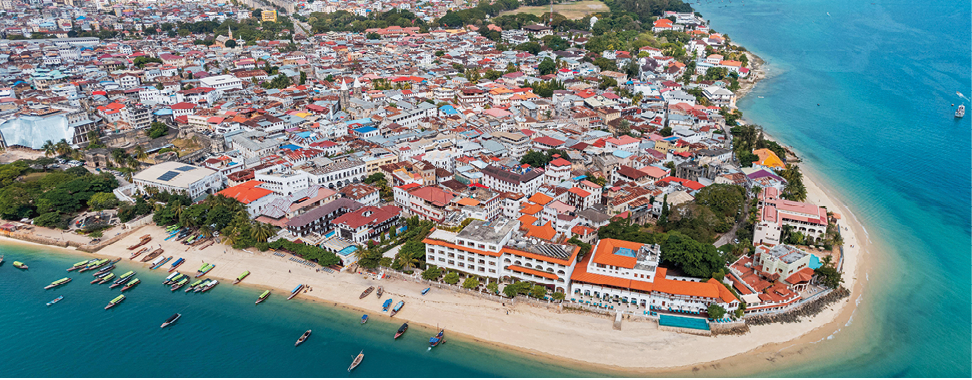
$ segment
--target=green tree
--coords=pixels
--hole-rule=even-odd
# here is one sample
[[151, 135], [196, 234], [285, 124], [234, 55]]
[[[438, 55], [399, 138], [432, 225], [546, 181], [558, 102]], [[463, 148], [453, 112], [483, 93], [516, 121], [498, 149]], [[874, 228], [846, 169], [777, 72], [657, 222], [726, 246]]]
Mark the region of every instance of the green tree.
[[535, 285], [530, 289], [529, 294], [531, 297], [539, 299], [543, 299], [546, 295], [548, 290], [545, 286], [541, 285]]
[[158, 122], [153, 122], [150, 126], [145, 132], [147, 136], [154, 139], [166, 135], [168, 132], [168, 127], [164, 123]]
[[669, 137], [673, 135], [673, 131], [671, 127], [667, 126], [664, 126], [659, 132], [660, 135], [664, 137]]
[[234, 40], [227, 40], [226, 42], [225, 40], [224, 46], [227, 48], [233, 48], [237, 47], [237, 42]]
[[441, 276], [441, 269], [433, 265], [429, 265], [422, 273], [421, 275], [423, 279], [431, 281], [436, 280]]
[[547, 157], [544, 153], [534, 150], [530, 150], [521, 158], [520, 163], [529, 165], [537, 168], [541, 168], [545, 166], [549, 161]]
[[676, 265], [686, 274], [693, 277], [709, 278], [714, 273], [726, 267], [721, 255], [712, 244], [705, 244], [695, 240], [677, 231], [667, 232], [667, 239], [661, 244], [662, 250], [661, 257], [663, 261]]
[[469, 277], [467, 278], [466, 278], [462, 285], [463, 288], [468, 289], [473, 289], [477, 288], [480, 284], [480, 282], [477, 278], [473, 277]]
[[555, 73], [557, 69], [557, 65], [553, 60], [548, 57], [543, 59], [538, 66], [538, 70], [540, 75], [544, 75], [551, 74]]
[[447, 284], [454, 285], [458, 283], [460, 279], [460, 277], [458, 273], [454, 271], [450, 271], [443, 279], [443, 281], [447, 283]]
[[88, 202], [88, 206], [96, 211], [115, 208], [118, 204], [118, 200], [113, 193], [101, 192], [92, 195]]
[[381, 35], [375, 32], [370, 32], [366, 34], [366, 38], [370, 40], [377, 40], [381, 39]]
[[58, 212], [49, 212], [41, 215], [34, 219], [34, 224], [38, 226], [45, 227], [56, 227], [60, 222], [61, 218]]
[[714, 319], [720, 319], [724, 317], [726, 313], [725, 309], [717, 304], [714, 303], [709, 305], [707, 310], [709, 318]]
[[830, 288], [835, 289], [839, 288], [843, 282], [842, 275], [840, 271], [836, 268], [835, 264], [832, 260], [832, 256], [825, 256], [821, 261], [821, 266], [814, 270], [815, 275], [819, 276], [820, 283]]
[[563, 301], [566, 297], [565, 293], [561, 292], [554, 292], [551, 296], [554, 300], [559, 301]]
[[499, 288], [497, 283], [495, 282], [491, 282], [486, 285], [486, 288], [490, 293], [494, 294], [498, 294], [499, 292]]

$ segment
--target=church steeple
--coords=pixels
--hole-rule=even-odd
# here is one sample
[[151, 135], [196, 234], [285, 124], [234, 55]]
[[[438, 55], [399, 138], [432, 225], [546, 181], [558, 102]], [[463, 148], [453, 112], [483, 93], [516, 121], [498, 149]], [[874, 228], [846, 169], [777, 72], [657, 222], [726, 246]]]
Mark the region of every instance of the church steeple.
[[233, 35], [231, 27], [228, 26], [228, 37], [230, 40], [234, 40]]

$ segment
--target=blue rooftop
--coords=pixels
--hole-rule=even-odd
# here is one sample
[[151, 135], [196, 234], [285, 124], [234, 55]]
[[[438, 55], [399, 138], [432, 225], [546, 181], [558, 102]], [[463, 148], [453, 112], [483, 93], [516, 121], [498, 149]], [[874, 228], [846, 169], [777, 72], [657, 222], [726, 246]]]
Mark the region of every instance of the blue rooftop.
[[441, 107], [440, 106], [439, 111], [448, 116], [456, 115], [460, 114], [458, 112], [453, 106], [449, 105], [445, 105]]
[[367, 126], [363, 127], [359, 128], [353, 129], [353, 131], [360, 134], [364, 134], [372, 132], [377, 131], [377, 129], [373, 127]]
[[293, 144], [288, 144], [280, 147], [282, 148], [280, 149], [288, 149], [294, 151], [295, 151], [302, 148], [301, 147]]
[[633, 153], [621, 150], [617, 150], [613, 152], [613, 155], [619, 158], [621, 158], [623, 159], [631, 156]]

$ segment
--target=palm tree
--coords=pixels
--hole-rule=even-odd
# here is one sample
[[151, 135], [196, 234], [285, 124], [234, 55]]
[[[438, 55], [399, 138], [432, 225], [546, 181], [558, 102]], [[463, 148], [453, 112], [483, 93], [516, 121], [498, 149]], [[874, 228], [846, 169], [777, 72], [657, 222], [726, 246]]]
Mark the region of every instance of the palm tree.
[[132, 183], [133, 179], [133, 172], [131, 171], [127, 171], [124, 173], [124, 177], [127, 182]]
[[211, 227], [207, 225], [204, 225], [200, 227], [199, 231], [201, 235], [205, 237], [209, 237], [212, 235], [212, 231]]
[[45, 156], [49, 157], [53, 156], [57, 153], [55, 144], [50, 140], [47, 140], [43, 145], [41, 149], [44, 151]]
[[71, 154], [73, 150], [70, 145], [66, 140], [67, 139], [61, 139], [60, 141], [55, 144], [55, 148], [56, 152], [60, 155], [66, 155]]
[[147, 154], [144, 150], [144, 149], [141, 145], [137, 145], [134, 149], [134, 154], [136, 159], [141, 160], [143, 160], [147, 158]]
[[185, 205], [184, 207], [181, 203], [174, 206], [173, 211], [176, 216], [177, 217], [181, 217], [185, 209]]
[[136, 170], [140, 169], [141, 164], [139, 160], [133, 157], [131, 157], [128, 161], [128, 165], [132, 170]]

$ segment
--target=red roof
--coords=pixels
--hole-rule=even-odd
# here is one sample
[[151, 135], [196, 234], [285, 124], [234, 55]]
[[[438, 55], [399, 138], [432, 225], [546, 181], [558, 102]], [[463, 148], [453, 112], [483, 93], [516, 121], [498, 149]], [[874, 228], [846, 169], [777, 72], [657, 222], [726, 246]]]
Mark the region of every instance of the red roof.
[[221, 190], [218, 194], [231, 198], [234, 198], [242, 203], [247, 204], [274, 193], [272, 191], [258, 186], [263, 184], [263, 182], [255, 180], [251, 180], [241, 184]]

